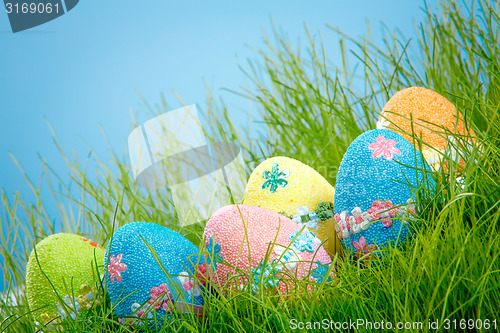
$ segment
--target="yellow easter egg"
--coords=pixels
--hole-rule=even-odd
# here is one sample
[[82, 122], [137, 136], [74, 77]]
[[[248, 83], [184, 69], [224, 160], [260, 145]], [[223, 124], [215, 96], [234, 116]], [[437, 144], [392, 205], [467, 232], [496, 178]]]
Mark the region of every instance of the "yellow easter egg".
[[[436, 171], [440, 166], [443, 154], [448, 154], [463, 165], [463, 161], [460, 161], [459, 156], [453, 147], [450, 143], [455, 138], [444, 133], [443, 128], [450, 132], [450, 134], [470, 137], [475, 139], [475, 134], [471, 128], [466, 125], [463, 116], [458, 112], [453, 104], [447, 99], [438, 93], [428, 89], [420, 87], [411, 87], [400, 91], [390, 98], [384, 107], [377, 124], [377, 129], [389, 129], [397, 132], [409, 141], [418, 147], [418, 142], [412, 138], [411, 133], [414, 133], [415, 137], [420, 138], [429, 146], [423, 145], [422, 149], [422, 153], [429, 165]], [[473, 139], [468, 141], [475, 143]]]
[[[243, 204], [268, 209], [282, 214], [290, 218], [295, 222], [304, 225], [320, 239], [331, 257], [341, 251], [341, 244], [336, 234], [334, 226], [333, 214], [329, 215], [328, 211], [333, 212], [333, 204], [335, 191], [333, 186], [316, 171], [298, 160], [281, 156], [267, 159], [255, 168], [250, 177], [245, 190]], [[321, 218], [317, 218], [318, 214]]]

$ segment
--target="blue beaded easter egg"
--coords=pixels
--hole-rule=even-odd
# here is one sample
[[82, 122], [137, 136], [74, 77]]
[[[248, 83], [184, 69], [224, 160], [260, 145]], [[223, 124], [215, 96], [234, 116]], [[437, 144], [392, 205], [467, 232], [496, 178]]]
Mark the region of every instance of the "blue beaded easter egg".
[[[199, 258], [200, 250], [188, 240], [178, 233], [165, 227], [153, 223], [143, 222], [132, 222], [121, 227], [114, 233], [111, 244], [107, 247], [104, 264], [107, 269], [106, 284], [110, 299], [120, 322], [139, 326], [144, 325], [147, 321], [142, 319], [155, 319], [156, 327], [161, 327], [171, 316], [171, 311], [193, 313], [201, 316], [203, 308], [202, 287], [193, 276], [203, 264]], [[157, 257], [153, 256], [153, 250]]]
[[397, 247], [407, 241], [411, 235], [411, 227], [407, 218], [400, 217], [415, 214], [415, 193], [418, 188], [431, 186], [432, 181], [428, 175], [429, 167], [417, 149], [407, 140], [393, 131], [381, 129], [366, 131], [353, 141], [343, 157], [336, 180], [336, 191], [334, 201], [334, 206], [337, 234], [348, 251], [352, 251], [356, 258], [366, 263], [382, 258], [385, 246]]

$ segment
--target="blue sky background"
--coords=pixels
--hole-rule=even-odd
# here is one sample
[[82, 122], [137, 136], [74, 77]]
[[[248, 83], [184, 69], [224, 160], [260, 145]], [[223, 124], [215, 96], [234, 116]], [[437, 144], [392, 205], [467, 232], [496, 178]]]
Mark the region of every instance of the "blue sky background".
[[[423, 19], [422, 2], [397, 0], [331, 1], [322, 0], [292, 1], [275, 0], [271, 1], [174, 1], [86, 0], [80, 2], [73, 10], [59, 18], [41, 26], [15, 34], [11, 32], [7, 15], [4, 11], [0, 12], [0, 186], [11, 200], [17, 191], [30, 202], [34, 198], [28, 185], [8, 154], [14, 155], [31, 178], [36, 181], [43, 168], [37, 154], [42, 155], [62, 179], [68, 179], [68, 170], [54, 143], [46, 121], [50, 122], [65, 151], [69, 153], [72, 147], [83, 162], [91, 147], [103, 161], [111, 159], [99, 126], [103, 127], [114, 150], [127, 161], [127, 136], [133, 128], [129, 110], [139, 111], [141, 103], [138, 89], [151, 104], [160, 102], [160, 93], [164, 93], [169, 104], [173, 109], [181, 106], [171, 91], [175, 88], [186, 104], [204, 105], [205, 97], [204, 79], [214, 91], [217, 98], [224, 98], [235, 118], [245, 118], [251, 109], [249, 101], [220, 89], [225, 88], [237, 90], [242, 86], [251, 87], [250, 83], [238, 66], [247, 67], [247, 59], [256, 59], [254, 49], [264, 48], [263, 31], [272, 34], [271, 19], [275, 26], [286, 32], [291, 41], [306, 44], [304, 22], [313, 35], [321, 30], [330, 62], [338, 62], [337, 35], [325, 26], [331, 24], [353, 37], [364, 35], [369, 20], [375, 42], [380, 35], [382, 21], [391, 29], [398, 27], [407, 37], [415, 37], [415, 24]], [[59, 219], [56, 207], [51, 202], [52, 196], [44, 185], [43, 192], [52, 219]], [[138, 113], [138, 120], [142, 122], [150, 118], [146, 112]]]

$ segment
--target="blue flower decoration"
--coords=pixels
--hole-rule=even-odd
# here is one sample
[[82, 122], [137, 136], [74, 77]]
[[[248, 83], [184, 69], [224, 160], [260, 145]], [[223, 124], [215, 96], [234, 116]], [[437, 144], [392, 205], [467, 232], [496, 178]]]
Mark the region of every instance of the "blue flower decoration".
[[305, 251], [314, 252], [315, 250], [313, 243], [314, 239], [316, 238], [312, 233], [308, 231], [304, 231], [299, 234], [298, 235], [299, 231], [295, 231], [289, 235], [289, 240], [294, 240], [292, 246], [294, 247], [301, 252]]
[[221, 249], [221, 245], [218, 243], [214, 244], [214, 240], [211, 236], [210, 239], [209, 244], [206, 245], [206, 248], [209, 254], [210, 254], [210, 258], [213, 259], [212, 265], [214, 269], [215, 267], [216, 269], [216, 263], [218, 262], [222, 263], [223, 261], [223, 257], [219, 253]]
[[262, 175], [262, 177], [267, 180], [263, 183], [262, 188], [264, 191], [268, 187], [270, 187], [270, 192], [275, 193], [279, 186], [285, 187], [288, 185], [288, 181], [284, 179], [288, 177], [290, 173], [286, 170], [279, 171], [279, 167], [278, 163], [274, 163], [272, 167], [272, 171], [265, 170]]
[[[318, 264], [317, 265], [317, 267], [311, 272], [311, 276], [315, 278], [318, 283], [322, 283], [324, 279], [327, 275], [329, 267], [327, 264], [323, 265], [318, 261], [314, 263]], [[328, 275], [327, 282], [331, 281], [330, 275], [329, 277]]]
[[264, 260], [259, 265], [259, 266], [253, 269], [251, 274], [252, 284], [251, 282], [252, 287], [252, 291], [255, 292], [258, 290], [261, 283], [264, 288], [268, 286], [274, 287], [278, 287], [279, 283], [279, 279], [274, 275], [278, 272], [275, 269], [274, 261], [271, 266], [268, 265], [264, 266]]

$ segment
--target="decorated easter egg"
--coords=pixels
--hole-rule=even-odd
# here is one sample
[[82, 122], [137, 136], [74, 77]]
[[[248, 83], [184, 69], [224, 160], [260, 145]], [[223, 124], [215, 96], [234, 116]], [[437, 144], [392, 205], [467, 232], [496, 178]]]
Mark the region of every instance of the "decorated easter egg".
[[167, 320], [172, 319], [172, 311], [202, 315], [203, 309], [202, 288], [200, 284], [196, 282], [194, 276], [197, 265], [203, 265], [200, 257], [198, 248], [180, 234], [170, 229], [153, 223], [143, 222], [133, 222], [125, 225], [116, 230], [113, 236], [111, 244], [107, 247], [104, 262], [107, 269], [106, 284], [110, 299], [120, 322], [138, 326], [144, 325], [146, 320], [155, 318], [156, 325], [150, 320], [150, 326], [155, 325], [160, 328]]
[[223, 291], [247, 288], [255, 293], [264, 288], [278, 288], [281, 293], [285, 294], [298, 287], [295, 281], [306, 280], [320, 283], [330, 278], [327, 274], [331, 260], [327, 252], [321, 245], [321, 241], [304, 226], [300, 226], [282, 215], [266, 209], [244, 205], [230, 205], [220, 209], [211, 217], [206, 226], [204, 233], [205, 245], [215, 267], [215, 273], [211, 275], [212, 282]]
[[29, 257], [26, 269], [26, 293], [29, 306], [36, 320], [42, 324], [59, 322], [69, 315], [73, 318], [80, 312], [89, 310], [93, 305], [100, 303], [96, 299], [99, 284], [99, 277], [103, 272], [102, 262], [104, 257], [104, 248], [89, 240], [78, 235], [66, 233], [59, 233], [47, 237], [37, 244]]
[[[421, 138], [426, 143], [422, 145], [422, 154], [431, 167], [435, 170], [439, 169], [443, 155], [447, 155], [458, 162], [462, 162], [456, 148], [455, 135], [468, 138], [465, 142], [465, 146], [472, 147], [476, 133], [466, 124], [462, 115], [449, 100], [434, 91], [420, 87], [411, 87], [397, 92], [387, 103], [383, 109], [377, 125], [377, 129], [390, 129], [398, 132], [405, 138], [418, 147], [418, 141], [412, 139], [412, 132], [416, 138]], [[445, 134], [444, 128], [449, 132]]]
[[385, 246], [399, 246], [409, 239], [411, 232], [410, 220], [415, 211], [415, 193], [420, 188], [429, 188], [433, 183], [428, 174], [430, 168], [416, 148], [407, 140], [395, 132], [388, 130], [371, 130], [364, 133], [354, 140], [343, 157], [336, 180], [335, 209], [334, 207], [337, 232], [347, 250], [353, 251], [356, 258], [366, 262], [382, 258]]
[[333, 215], [333, 202], [335, 191], [331, 184], [312, 168], [294, 159], [286, 157], [274, 157], [264, 161], [254, 169], [250, 177], [245, 190], [243, 204], [272, 210], [288, 217], [297, 223], [304, 225], [322, 241], [324, 247], [332, 257], [340, 250], [341, 245], [335, 233]]

